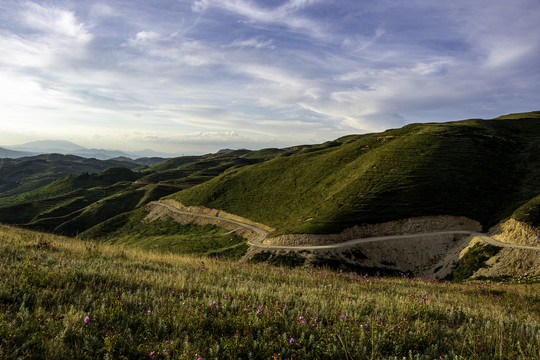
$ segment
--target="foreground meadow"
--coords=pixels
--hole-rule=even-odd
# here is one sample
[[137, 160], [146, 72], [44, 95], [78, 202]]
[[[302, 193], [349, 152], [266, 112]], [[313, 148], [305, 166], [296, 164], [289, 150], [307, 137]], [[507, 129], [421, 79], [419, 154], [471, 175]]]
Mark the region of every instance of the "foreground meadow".
[[250, 264], [205, 257], [198, 258], [102, 245], [0, 226], [0, 359], [65, 359], [274, 359], [536, 359], [540, 358], [540, 284], [514, 285], [478, 282], [462, 284], [428, 281], [408, 277], [384, 278], [332, 271], [324, 268], [282, 268], [261, 264]]

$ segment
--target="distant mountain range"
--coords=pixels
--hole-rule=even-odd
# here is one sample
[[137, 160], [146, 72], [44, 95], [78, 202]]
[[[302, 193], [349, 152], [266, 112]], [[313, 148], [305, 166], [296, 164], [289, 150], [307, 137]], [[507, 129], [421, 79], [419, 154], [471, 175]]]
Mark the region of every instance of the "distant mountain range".
[[150, 157], [170, 158], [178, 155], [158, 152], [148, 149], [140, 151], [128, 152], [106, 149], [91, 149], [85, 148], [75, 143], [63, 140], [41, 140], [18, 145], [0, 147], [0, 158], [17, 158], [36, 155], [56, 153], [66, 155], [75, 155], [86, 158], [95, 158], [101, 160], [107, 160], [120, 157], [124, 158], [135, 159]]

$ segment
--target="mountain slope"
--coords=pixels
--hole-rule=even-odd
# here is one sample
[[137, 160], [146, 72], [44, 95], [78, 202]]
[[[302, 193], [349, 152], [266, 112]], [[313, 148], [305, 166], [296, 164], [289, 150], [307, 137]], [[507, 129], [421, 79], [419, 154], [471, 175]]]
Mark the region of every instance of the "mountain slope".
[[15, 159], [0, 159], [0, 198], [8, 197], [28, 192], [51, 183], [55, 180], [72, 174], [91, 173], [89, 174], [97, 173], [111, 167], [124, 167], [130, 169], [138, 167], [140, 165], [130, 162], [109, 160], [103, 161], [83, 158], [71, 155], [49, 154]]
[[200, 205], [223, 210], [264, 223], [277, 229], [276, 233], [325, 233], [338, 232], [355, 224], [380, 222], [425, 215], [450, 215], [465, 216], [479, 221], [488, 227], [511, 215], [518, 208], [540, 193], [540, 111], [508, 116], [490, 120], [470, 120], [438, 124], [414, 124], [380, 133], [341, 138], [320, 150], [311, 148], [309, 152], [277, 157], [264, 163], [232, 170], [201, 185], [180, 192], [171, 196], [186, 205]]

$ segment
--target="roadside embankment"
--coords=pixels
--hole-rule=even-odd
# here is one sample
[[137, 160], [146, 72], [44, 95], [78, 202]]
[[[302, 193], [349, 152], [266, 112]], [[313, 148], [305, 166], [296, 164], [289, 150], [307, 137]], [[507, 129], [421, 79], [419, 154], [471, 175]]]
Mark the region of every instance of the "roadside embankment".
[[491, 228], [488, 235], [494, 239], [501, 242], [511, 244], [529, 246], [540, 246], [540, 228], [512, 219], [510, 219]]
[[307, 246], [335, 244], [355, 239], [413, 234], [418, 234], [434, 232], [454, 231], [461, 231], [480, 232], [482, 227], [480, 223], [465, 217], [460, 217], [443, 215], [441, 216], [430, 216], [402, 219], [383, 223], [358, 225], [347, 229], [338, 234], [288, 234], [275, 237], [266, 238], [264, 244], [268, 245], [283, 246]]
[[149, 212], [144, 221], [151, 221], [168, 217], [182, 224], [188, 224], [193, 223], [199, 225], [205, 225], [209, 224], [218, 226], [235, 232], [248, 240], [257, 240], [261, 241], [272, 229], [267, 226], [220, 210], [191, 206], [187, 207], [172, 199], [168, 199], [157, 202], [152, 202], [147, 205]]

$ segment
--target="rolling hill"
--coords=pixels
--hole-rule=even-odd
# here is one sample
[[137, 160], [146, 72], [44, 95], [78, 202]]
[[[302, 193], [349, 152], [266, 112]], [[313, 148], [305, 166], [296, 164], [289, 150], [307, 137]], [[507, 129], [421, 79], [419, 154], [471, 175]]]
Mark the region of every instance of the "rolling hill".
[[[233, 168], [209, 181], [170, 196], [185, 205], [197, 205], [224, 210], [276, 228], [275, 234], [292, 233], [335, 233], [357, 224], [377, 223], [411, 217], [431, 215], [449, 215], [464, 216], [478, 221], [487, 228], [509, 217], [522, 206], [530, 202], [530, 206], [537, 208], [539, 202], [533, 199], [540, 194], [540, 111], [521, 114], [514, 114], [490, 120], [475, 119], [446, 123], [415, 124], [374, 134], [348, 136], [319, 147], [308, 147], [291, 154], [284, 152], [265, 162], [237, 169]], [[527, 219], [532, 223], [538, 219]]]
[[[480, 222], [486, 230], [504, 220], [511, 218], [536, 226], [540, 225], [540, 112], [505, 115], [489, 120], [474, 119], [445, 123], [413, 124], [379, 133], [347, 136], [320, 144], [258, 150], [229, 150], [201, 156], [184, 156], [142, 166], [125, 159], [103, 161], [52, 155], [3, 162], [0, 172], [3, 176], [0, 186], [0, 222], [108, 243], [147, 247], [154, 243], [181, 248], [186, 252], [188, 244], [199, 234], [214, 230], [189, 229], [166, 222], [150, 225], [141, 223], [147, 211], [144, 206], [154, 200], [172, 198], [186, 205], [198, 205], [222, 210], [275, 228], [270, 237], [285, 234], [334, 234], [356, 225], [381, 223], [415, 217], [446, 215], [463, 216]], [[198, 253], [227, 252], [234, 257], [241, 256], [248, 246], [236, 240], [233, 246], [224, 237], [209, 248], [203, 246]], [[173, 238], [181, 242], [172, 246]], [[204, 238], [211, 243], [217, 238]]]
[[1, 199], [25, 193], [49, 184], [55, 180], [70, 175], [77, 175], [83, 173], [97, 173], [111, 167], [123, 167], [132, 169], [141, 165], [132, 162], [111, 160], [103, 161], [95, 159], [87, 159], [72, 155], [50, 154], [19, 158], [17, 159], [0, 159], [0, 207], [3, 203]]
[[[59, 233], [65, 235], [76, 235], [107, 221], [107, 228], [116, 227], [121, 228], [123, 215], [139, 209], [147, 203], [178, 191], [178, 189], [196, 185], [213, 178], [230, 168], [237, 168], [259, 162], [277, 152], [273, 151], [253, 152], [247, 150], [239, 150], [199, 156], [190, 156], [175, 158], [155, 164], [155, 159], [139, 159], [135, 161], [125, 158], [103, 161], [56, 154], [26, 158], [18, 161], [7, 159], [3, 168], [5, 193], [0, 192], [0, 222], [39, 230]], [[90, 233], [97, 236], [101, 231], [91, 231]], [[246, 159], [241, 156], [247, 154], [251, 156]], [[172, 227], [169, 232], [174, 233], [176, 228]]]

